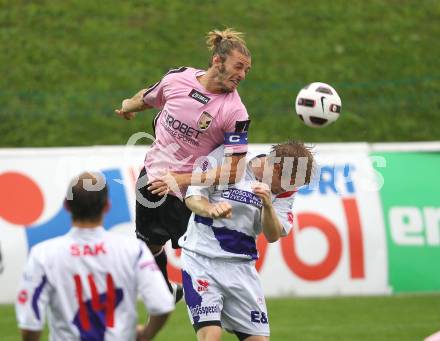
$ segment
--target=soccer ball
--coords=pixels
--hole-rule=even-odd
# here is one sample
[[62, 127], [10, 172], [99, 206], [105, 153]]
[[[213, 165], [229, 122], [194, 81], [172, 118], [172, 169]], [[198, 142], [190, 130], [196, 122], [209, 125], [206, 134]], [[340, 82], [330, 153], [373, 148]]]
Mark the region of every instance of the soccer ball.
[[307, 125], [314, 128], [327, 126], [338, 119], [341, 111], [341, 100], [335, 89], [326, 83], [315, 82], [305, 86], [297, 95], [295, 103], [296, 112], [300, 119]]

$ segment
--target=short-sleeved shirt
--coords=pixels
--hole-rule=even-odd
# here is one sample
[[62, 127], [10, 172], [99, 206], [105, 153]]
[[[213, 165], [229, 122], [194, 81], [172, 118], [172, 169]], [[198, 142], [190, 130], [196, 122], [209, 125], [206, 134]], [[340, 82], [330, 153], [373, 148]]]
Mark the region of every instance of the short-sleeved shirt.
[[19, 288], [16, 304], [16, 311], [19, 328], [27, 330], [41, 330], [44, 326], [46, 307], [50, 310], [49, 318], [50, 340], [135, 340], [137, 319], [136, 299], [139, 293], [151, 315], [166, 314], [174, 309], [174, 300], [152, 255], [143, 242], [118, 234], [106, 231], [102, 227], [94, 228], [72, 228], [66, 235], [43, 242], [32, 248]]
[[[261, 218], [262, 202], [260, 198], [253, 193], [252, 186], [257, 181], [251, 167], [251, 162], [255, 161], [258, 155], [248, 153], [246, 158], [248, 162], [244, 177], [236, 184], [224, 186], [190, 186], [186, 194], [187, 198], [191, 196], [203, 196], [213, 203], [224, 201], [228, 202], [232, 207], [232, 218], [214, 219], [206, 218], [193, 213], [189, 220], [187, 232], [179, 241], [182, 248], [207, 257], [216, 258], [254, 260], [258, 258], [256, 246], [256, 236], [262, 232]], [[277, 194], [272, 194], [272, 204], [283, 227], [282, 236], [287, 235], [292, 227], [293, 221], [293, 216], [292, 212], [294, 200], [294, 191]], [[219, 147], [208, 156], [204, 167], [207, 169], [220, 162], [223, 154], [223, 148]]]
[[182, 67], [170, 71], [158, 82], [146, 90], [143, 96], [144, 103], [154, 107], [160, 109], [153, 122], [155, 140], [145, 159], [145, 164], [148, 177], [152, 179], [160, 175], [159, 170], [168, 170], [180, 173], [191, 173], [198, 158], [207, 155], [219, 145], [226, 145], [226, 152], [234, 154], [247, 152], [247, 131], [250, 123], [247, 111], [236, 90], [228, 93], [215, 94], [208, 92], [200, 83], [196, 77], [203, 75], [205, 71], [187, 67]]

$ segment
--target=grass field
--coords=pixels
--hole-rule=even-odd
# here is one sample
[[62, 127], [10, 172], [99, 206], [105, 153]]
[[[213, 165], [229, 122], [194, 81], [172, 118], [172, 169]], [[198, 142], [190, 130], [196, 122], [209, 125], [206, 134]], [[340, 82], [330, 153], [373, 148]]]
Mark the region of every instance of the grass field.
[[[389, 341], [422, 340], [427, 336], [440, 329], [440, 295], [435, 293], [430, 295], [400, 295], [388, 297], [352, 297], [320, 298], [268, 299], [268, 305], [271, 327], [271, 339], [283, 341], [298, 340], [310, 341], [325, 340], [351, 341], [355, 340], [376, 341]], [[183, 341], [195, 339], [194, 333], [188, 322], [185, 306], [179, 303], [167, 326], [157, 338], [158, 341], [175, 340]], [[12, 305], [0, 305], [0, 340], [5, 341], [13, 341], [18, 340], [14, 311]], [[234, 336], [225, 333], [224, 340], [237, 340]], [[145, 310], [139, 305], [141, 319], [145, 319]]]
[[[170, 68], [182, 65], [206, 68], [209, 54], [204, 45], [205, 33], [214, 28], [232, 27], [247, 33], [247, 41], [253, 55], [253, 69], [239, 89], [253, 121], [250, 133], [250, 143], [273, 142], [292, 137], [312, 142], [339, 141], [404, 141], [438, 140], [440, 72], [438, 66], [440, 26], [440, 2], [431, 0], [378, 0], [360, 1], [338, 0], [331, 1], [309, 0], [259, 0], [240, 2], [233, 0], [200, 2], [175, 0], [147, 1], [131, 0], [127, 1], [51, 0], [28, 1], [20, 0], [0, 0], [0, 44], [4, 52], [0, 56], [0, 147], [125, 144], [131, 134], [140, 131], [151, 132], [152, 111], [131, 122], [125, 122], [114, 115], [113, 111], [125, 97], [130, 96], [142, 87], [155, 82]], [[294, 114], [293, 103], [299, 88], [308, 83], [317, 80], [333, 84], [342, 97], [343, 107], [338, 123], [323, 130], [308, 128]]]

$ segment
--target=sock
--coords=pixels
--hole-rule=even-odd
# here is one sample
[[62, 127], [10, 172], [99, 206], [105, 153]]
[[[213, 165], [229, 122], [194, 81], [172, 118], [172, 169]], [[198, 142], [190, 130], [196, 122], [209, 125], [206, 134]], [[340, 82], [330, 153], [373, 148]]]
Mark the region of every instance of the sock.
[[170, 292], [173, 292], [171, 285], [168, 279], [167, 268], [167, 256], [164, 248], [162, 248], [161, 251], [160, 251], [153, 255], [155, 258], [156, 262], [164, 277], [169, 288]]

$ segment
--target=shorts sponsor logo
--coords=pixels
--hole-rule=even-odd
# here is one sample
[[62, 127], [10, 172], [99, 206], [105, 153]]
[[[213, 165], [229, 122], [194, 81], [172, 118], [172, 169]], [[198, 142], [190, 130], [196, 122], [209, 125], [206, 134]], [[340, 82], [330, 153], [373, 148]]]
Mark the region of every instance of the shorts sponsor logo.
[[204, 315], [206, 316], [211, 313], [220, 313], [220, 309], [218, 305], [204, 306], [196, 305], [190, 309], [192, 316], [197, 316]]
[[253, 310], [254, 311], [250, 311], [250, 316], [251, 322], [255, 323], [268, 324], [268, 320], [267, 313], [261, 311]]
[[206, 291], [208, 290], [209, 282], [206, 280], [199, 279], [197, 280], [198, 286], [197, 291], [200, 292]]
[[203, 131], [209, 128], [210, 125], [213, 120], [213, 118], [208, 112], [204, 111], [201, 115], [198, 121], [198, 127]]
[[262, 202], [260, 198], [254, 194], [254, 193], [234, 188], [230, 189], [229, 189], [222, 192], [222, 198], [234, 201], [252, 205], [258, 207], [258, 208], [262, 208]]
[[188, 96], [203, 104], [207, 104], [210, 100], [210, 98], [206, 96], [194, 89], [192, 89]]

